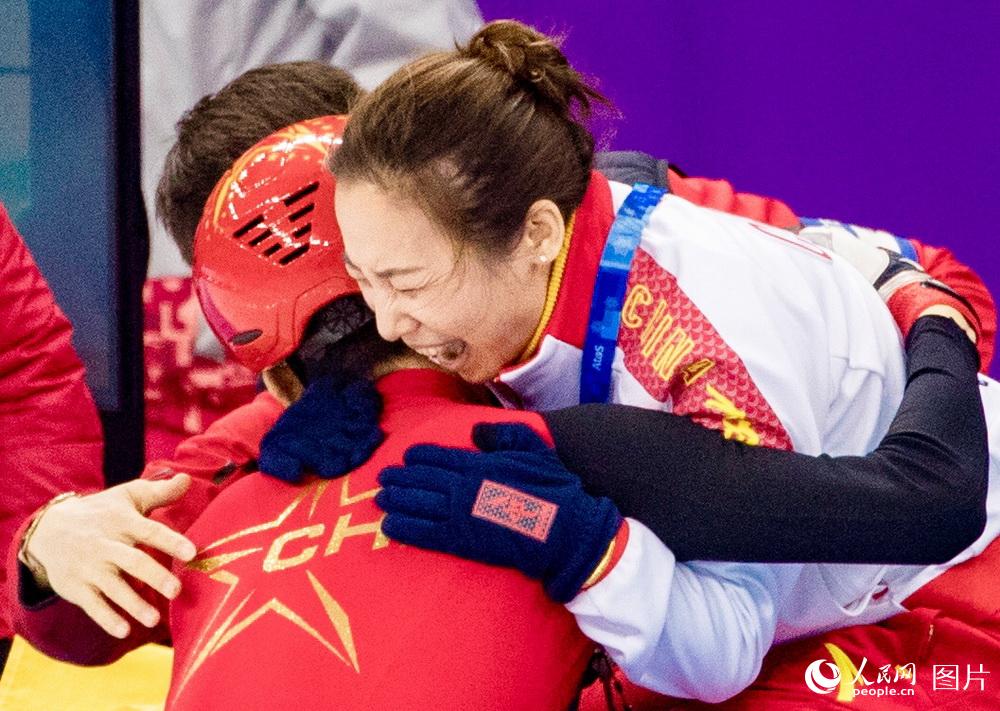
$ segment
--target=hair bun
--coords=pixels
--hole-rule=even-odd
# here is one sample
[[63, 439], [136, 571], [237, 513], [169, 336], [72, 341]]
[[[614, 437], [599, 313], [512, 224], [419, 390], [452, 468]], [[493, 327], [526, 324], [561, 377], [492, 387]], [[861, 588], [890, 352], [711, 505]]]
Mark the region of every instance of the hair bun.
[[574, 98], [582, 100], [586, 106], [585, 84], [582, 79], [570, 65], [555, 40], [522, 23], [512, 20], [500, 20], [489, 23], [473, 36], [468, 45], [460, 51], [468, 57], [480, 60], [510, 75], [522, 89], [533, 93], [566, 111]]

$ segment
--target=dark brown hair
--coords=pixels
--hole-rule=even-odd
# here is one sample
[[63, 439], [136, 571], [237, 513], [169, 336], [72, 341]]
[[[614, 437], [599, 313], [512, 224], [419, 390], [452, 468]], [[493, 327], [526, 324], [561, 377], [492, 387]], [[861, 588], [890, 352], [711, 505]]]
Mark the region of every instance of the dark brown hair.
[[592, 102], [609, 103], [568, 64], [556, 41], [516, 21], [497, 21], [484, 26], [466, 45], [454, 51], [429, 55], [403, 67], [358, 104], [346, 129], [343, 144], [330, 160], [338, 180], [356, 180], [371, 183], [414, 200], [459, 243], [473, 244], [493, 254], [508, 252], [515, 243], [530, 205], [541, 199], [552, 199], [567, 221], [587, 191], [595, 143], [583, 122], [589, 115]]
[[168, 154], [156, 191], [156, 213], [179, 247], [183, 257], [190, 263], [194, 236], [205, 202], [219, 179], [238, 157], [255, 144], [276, 131], [296, 122], [320, 116], [349, 113], [351, 105], [361, 94], [361, 89], [348, 73], [320, 62], [299, 61], [266, 65], [248, 71], [216, 93], [203, 97], [177, 124], [177, 139]]
[[374, 315], [360, 294], [349, 294], [338, 298], [319, 309], [311, 318], [297, 350], [285, 360], [303, 384], [308, 384], [324, 376], [330, 375], [342, 380], [370, 377], [373, 367], [391, 357], [410, 352], [402, 341], [389, 342], [382, 339], [377, 332]]

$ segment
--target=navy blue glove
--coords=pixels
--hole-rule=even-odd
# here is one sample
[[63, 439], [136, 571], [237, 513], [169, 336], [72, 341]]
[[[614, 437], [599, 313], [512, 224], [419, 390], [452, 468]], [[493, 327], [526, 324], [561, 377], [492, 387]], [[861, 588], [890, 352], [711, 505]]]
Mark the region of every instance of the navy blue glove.
[[558, 603], [571, 600], [595, 569], [621, 525], [622, 517], [608, 498], [595, 498], [584, 491], [578, 476], [566, 470], [555, 453], [531, 428], [522, 424], [478, 424], [473, 431], [473, 440], [480, 452], [417, 444], [406, 451], [403, 466], [385, 468], [378, 479], [383, 487], [374, 500], [387, 513], [382, 525], [383, 533], [397, 541], [503, 567], [513, 567], [542, 582], [548, 595]]
[[382, 405], [380, 395], [368, 379], [358, 379], [344, 383], [327, 376], [310, 384], [299, 400], [289, 406], [262, 440], [258, 462], [261, 472], [292, 483], [300, 482], [308, 470], [324, 478], [334, 478], [349, 472], [364, 463], [384, 438], [378, 423]]

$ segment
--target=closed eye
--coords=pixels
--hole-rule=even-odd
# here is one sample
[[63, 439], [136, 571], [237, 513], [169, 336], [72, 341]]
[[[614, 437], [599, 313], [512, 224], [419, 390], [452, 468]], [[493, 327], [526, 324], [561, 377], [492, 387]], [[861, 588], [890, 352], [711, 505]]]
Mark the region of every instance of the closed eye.
[[359, 270], [358, 270], [348, 263], [345, 263], [345, 270], [350, 277], [360, 284], [368, 284], [368, 280], [362, 276]]
[[426, 280], [417, 280], [409, 279], [407, 280], [399, 280], [404, 283], [397, 283], [389, 282], [389, 286], [395, 293], [406, 296], [412, 296], [420, 292], [430, 285]]

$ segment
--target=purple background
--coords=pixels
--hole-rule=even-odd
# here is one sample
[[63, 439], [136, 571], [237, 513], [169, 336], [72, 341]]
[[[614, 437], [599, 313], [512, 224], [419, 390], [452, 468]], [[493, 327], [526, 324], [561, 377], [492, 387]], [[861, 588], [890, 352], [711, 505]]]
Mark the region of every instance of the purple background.
[[[994, 245], [1000, 222], [1000, 203], [993, 190], [1000, 159], [1000, 2], [989, 0], [928, 4], [906, 1], [813, 3], [794, 0], [707, 2], [655, 0], [615, 3], [573, 0], [479, 0], [485, 19], [515, 17], [546, 32], [566, 34], [564, 49], [575, 66], [596, 79], [624, 116], [619, 120], [600, 120], [595, 127], [606, 148], [643, 150], [671, 160], [692, 175], [728, 178], [740, 189], [783, 198], [801, 215], [833, 217], [919, 237], [928, 243], [947, 246], [977, 269], [994, 294], [1000, 294], [1000, 258]], [[1000, 376], [1000, 362], [990, 370]]]

